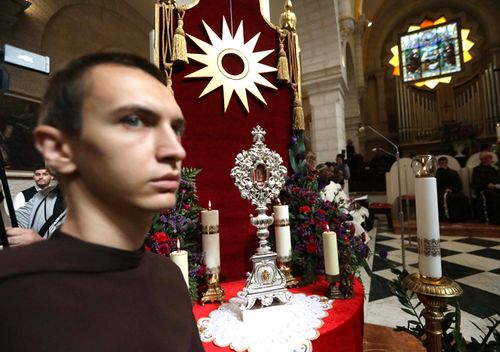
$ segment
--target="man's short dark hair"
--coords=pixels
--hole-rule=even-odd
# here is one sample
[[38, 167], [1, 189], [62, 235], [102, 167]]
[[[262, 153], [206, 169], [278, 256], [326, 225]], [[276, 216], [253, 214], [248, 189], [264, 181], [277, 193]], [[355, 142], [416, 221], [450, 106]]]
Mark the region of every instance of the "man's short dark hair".
[[443, 156], [439, 158], [438, 161], [439, 163], [443, 161], [447, 161], [449, 160], [445, 157]]
[[81, 111], [82, 103], [84, 99], [85, 77], [91, 69], [101, 64], [116, 64], [140, 69], [163, 83], [161, 74], [158, 68], [142, 57], [128, 53], [106, 52], [85, 55], [72, 61], [62, 69], [56, 72], [51, 79], [40, 109], [39, 116], [39, 124], [44, 124], [52, 126], [71, 136], [78, 136], [81, 130], [82, 122]]

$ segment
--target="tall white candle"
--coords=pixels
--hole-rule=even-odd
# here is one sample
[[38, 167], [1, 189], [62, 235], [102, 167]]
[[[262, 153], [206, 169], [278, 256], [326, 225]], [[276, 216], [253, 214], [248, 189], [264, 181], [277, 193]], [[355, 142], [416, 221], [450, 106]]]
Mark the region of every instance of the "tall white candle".
[[171, 252], [170, 255], [170, 259], [179, 267], [181, 271], [187, 286], [189, 289], [189, 280], [188, 275], [189, 271], [188, 262], [188, 252], [180, 249], [180, 243], [178, 239], [177, 244], [177, 250]]
[[500, 122], [497, 122], [496, 125], [496, 131], [497, 141], [500, 141]]
[[322, 233], [323, 241], [323, 245], [325, 268], [325, 273], [328, 275], [339, 275], [339, 265], [338, 256], [337, 241], [337, 237], [336, 233], [328, 230]]
[[438, 210], [438, 204], [436, 180], [434, 177], [417, 177], [415, 180], [415, 193], [416, 213], [417, 233], [419, 249], [419, 270], [421, 275], [433, 278], [441, 278], [442, 274], [441, 265], [440, 242], [440, 236]]
[[208, 210], [202, 210], [201, 213], [202, 235], [202, 242], [203, 250], [205, 254], [204, 261], [208, 269], [215, 269], [220, 267], [220, 246], [219, 223], [219, 210], [211, 210], [211, 203], [209, 200], [209, 205]]
[[291, 238], [289, 222], [289, 210], [288, 205], [277, 205], [273, 207], [274, 217], [276, 248], [278, 260], [289, 261], [291, 258]]

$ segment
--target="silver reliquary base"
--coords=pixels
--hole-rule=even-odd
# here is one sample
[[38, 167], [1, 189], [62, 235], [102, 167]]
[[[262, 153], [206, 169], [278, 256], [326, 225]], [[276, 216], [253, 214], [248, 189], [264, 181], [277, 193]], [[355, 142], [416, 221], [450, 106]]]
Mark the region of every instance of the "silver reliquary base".
[[242, 291], [238, 293], [238, 301], [241, 310], [248, 310], [252, 308], [259, 299], [263, 307], [270, 306], [276, 299], [282, 303], [289, 303], [292, 299], [293, 295], [286, 289], [286, 279], [282, 272], [276, 267], [276, 253], [271, 252], [263, 254], [257, 253], [251, 257], [253, 264], [253, 272], [247, 274], [248, 276], [245, 287]]

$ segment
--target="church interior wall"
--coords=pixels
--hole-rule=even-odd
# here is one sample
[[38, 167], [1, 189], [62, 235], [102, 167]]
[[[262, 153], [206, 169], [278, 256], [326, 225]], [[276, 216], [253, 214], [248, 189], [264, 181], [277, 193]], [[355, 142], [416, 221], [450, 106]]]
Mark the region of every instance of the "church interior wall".
[[[43, 0], [31, 2], [31, 4], [11, 27], [0, 31], [0, 45], [9, 44], [36, 53], [50, 57], [50, 71], [54, 72], [67, 61], [82, 54], [95, 51], [118, 50], [132, 52], [148, 58], [149, 54], [148, 33], [153, 27], [138, 12], [122, 0], [110, 0], [106, 1], [90, 0], [83, 1], [67, 0]], [[10, 77], [9, 89], [7, 94], [23, 99], [40, 102], [48, 81], [48, 75], [10, 65], [5, 65]], [[32, 186], [32, 172], [28, 172], [9, 174], [11, 193], [15, 194], [22, 189]]]
[[[368, 83], [362, 117], [363, 122], [372, 124], [390, 138], [404, 145], [405, 153], [409, 155], [423, 150], [429, 152], [438, 151], [448, 146], [439, 144], [437, 126], [429, 124], [428, 128], [436, 132], [424, 132], [425, 136], [411, 143], [405, 142], [398, 133], [402, 127], [398, 109], [396, 79], [401, 79], [392, 76], [392, 66], [387, 64], [391, 56], [390, 48], [397, 43], [399, 33], [405, 32], [409, 25], [418, 24], [427, 17], [435, 19], [444, 14], [448, 19], [459, 18], [464, 27], [471, 29], [470, 38], [476, 43], [471, 52], [473, 60], [465, 64], [465, 72], [455, 75], [450, 85], [451, 94], [456, 96], [460, 90], [470, 89], [469, 96], [479, 89], [470, 87], [488, 67], [495, 67], [494, 56], [499, 47], [500, 26], [496, 18], [500, 9], [500, 3], [484, 0], [469, 2], [448, 0], [437, 3], [430, 1], [409, 2], [405, 7], [398, 6], [398, 1], [385, 1], [373, 19], [373, 25], [367, 29], [363, 44], [365, 75], [367, 83], [377, 79], [377, 74], [384, 73], [384, 85]], [[436, 124], [453, 119], [468, 119], [480, 128], [482, 141], [487, 142], [494, 137], [493, 120], [500, 118], [494, 108], [498, 105], [498, 97], [482, 98], [493, 105], [492, 112], [484, 115], [483, 120], [487, 118], [492, 121], [478, 121], [479, 116], [473, 116], [477, 111], [482, 109], [481, 104], [472, 101], [463, 103], [463, 107], [458, 107], [458, 102], [444, 103], [437, 101], [439, 92], [446, 90], [441, 83], [434, 90], [411, 88], [410, 98], [421, 103], [412, 114], [414, 119], [419, 120], [423, 117], [436, 116]], [[370, 135], [366, 137], [366, 152], [379, 139], [375, 136]], [[380, 113], [382, 104], [384, 108], [387, 120]], [[496, 73], [492, 72], [488, 77], [494, 82]], [[453, 110], [448, 109], [448, 105], [454, 105]], [[448, 113], [443, 113], [446, 104]], [[496, 91], [496, 87], [486, 89]], [[476, 108], [467, 107], [475, 104]]]

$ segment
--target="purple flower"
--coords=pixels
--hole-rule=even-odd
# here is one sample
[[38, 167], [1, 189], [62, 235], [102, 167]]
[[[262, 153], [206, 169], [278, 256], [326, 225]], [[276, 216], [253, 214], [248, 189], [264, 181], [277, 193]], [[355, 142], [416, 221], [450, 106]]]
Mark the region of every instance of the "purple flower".
[[379, 256], [384, 259], [387, 259], [388, 254], [387, 250], [380, 250], [379, 252]]
[[297, 137], [294, 135], [292, 136], [290, 141], [292, 145], [298, 144], [297, 143]]

